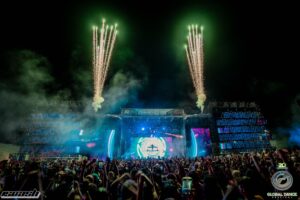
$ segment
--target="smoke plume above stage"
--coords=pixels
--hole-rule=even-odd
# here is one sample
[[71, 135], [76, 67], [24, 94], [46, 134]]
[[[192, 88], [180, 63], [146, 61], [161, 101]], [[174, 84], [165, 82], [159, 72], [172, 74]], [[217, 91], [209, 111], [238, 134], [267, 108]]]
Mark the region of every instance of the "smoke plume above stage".
[[[18, 50], [7, 53], [4, 65], [9, 69], [1, 74], [0, 91], [0, 110], [1, 114], [0, 119], [3, 123], [0, 127], [1, 141], [11, 143], [22, 143], [24, 138], [28, 132], [29, 121], [31, 121], [32, 114], [55, 113], [79, 113], [82, 118], [72, 121], [79, 124], [83, 127], [87, 127], [92, 123], [96, 123], [101, 124], [102, 119], [97, 119], [97, 116], [92, 107], [91, 93], [92, 83], [92, 74], [91, 67], [88, 67], [89, 62], [82, 59], [83, 55], [79, 49], [74, 50], [74, 57], [71, 57], [72, 70], [69, 72], [70, 78], [68, 81], [72, 82], [71, 87], [61, 87], [59, 77], [57, 77], [54, 70], [58, 67], [52, 65], [46, 57], [28, 50]], [[101, 113], [112, 113], [119, 112], [121, 108], [131, 102], [138, 102], [138, 91], [144, 88], [140, 80], [136, 78], [136, 74], [129, 72], [123, 72], [120, 61], [123, 59], [133, 60], [133, 56], [128, 56], [129, 49], [119, 51], [116, 57], [116, 62], [113, 70], [114, 74], [109, 74], [110, 80], [107, 81], [103, 94], [107, 102], [102, 108]], [[58, 139], [62, 142], [67, 141], [69, 136], [67, 131], [71, 128], [61, 122], [58, 126], [54, 127], [56, 132], [61, 133]], [[146, 72], [142, 75], [146, 76]]]

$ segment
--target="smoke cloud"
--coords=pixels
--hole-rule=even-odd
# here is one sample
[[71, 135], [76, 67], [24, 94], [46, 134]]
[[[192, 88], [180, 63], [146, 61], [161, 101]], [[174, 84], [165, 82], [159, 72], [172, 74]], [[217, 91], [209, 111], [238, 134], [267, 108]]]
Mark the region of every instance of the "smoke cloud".
[[[22, 143], [22, 139], [31, 122], [31, 114], [54, 113], [60, 113], [64, 114], [73, 113], [77, 113], [79, 117], [70, 120], [70, 124], [77, 124], [79, 129], [95, 127], [96, 124], [101, 124], [101, 120], [97, 114], [115, 113], [119, 113], [121, 108], [126, 106], [131, 102], [138, 102], [138, 92], [142, 89], [143, 85], [136, 77], [133, 73], [124, 72], [118, 64], [122, 62], [116, 62], [115, 67], [110, 74], [109, 80], [105, 82], [104, 95], [105, 100], [104, 107], [96, 114], [92, 107], [92, 73], [91, 68], [83, 57], [83, 53], [78, 50], [74, 51], [72, 55], [69, 70], [70, 79], [71, 85], [67, 88], [58, 89], [58, 85], [61, 85], [53, 73], [53, 67], [46, 58], [31, 51], [26, 50], [9, 52], [5, 63], [7, 68], [1, 76], [0, 89], [0, 110], [1, 114], [0, 119], [2, 123], [0, 129], [1, 141], [11, 143]], [[53, 128], [55, 132], [59, 133], [60, 137], [51, 142], [64, 142], [70, 139], [70, 131], [75, 128], [69, 124], [57, 123]], [[130, 54], [129, 61], [133, 59], [133, 55]], [[125, 59], [123, 55], [121, 60]]]
[[47, 101], [46, 91], [46, 87], [52, 83], [53, 79], [49, 72], [50, 65], [46, 58], [29, 51], [20, 51], [18, 52], [10, 52], [7, 56], [6, 64], [8, 69], [1, 78], [0, 93], [0, 111], [1, 113], [0, 118], [2, 125], [0, 126], [1, 140], [18, 142], [21, 135], [22, 130], [20, 130], [21, 124], [25, 122], [29, 114], [33, 111], [36, 104]]
[[104, 94], [105, 101], [105, 105], [104, 110], [108, 112], [115, 112], [119, 111], [122, 107], [126, 106], [130, 102], [134, 102], [138, 101], [138, 91], [141, 90], [142, 86], [139, 80], [138, 80], [130, 74], [119, 71], [113, 77], [107, 89]]

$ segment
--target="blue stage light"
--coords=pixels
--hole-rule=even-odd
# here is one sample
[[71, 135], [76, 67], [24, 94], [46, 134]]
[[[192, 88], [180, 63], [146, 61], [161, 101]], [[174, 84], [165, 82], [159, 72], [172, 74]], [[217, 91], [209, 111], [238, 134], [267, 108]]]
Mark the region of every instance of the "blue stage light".
[[109, 158], [113, 158], [114, 144], [114, 142], [115, 130], [111, 130], [111, 132], [109, 136], [108, 143], [108, 156]]
[[76, 146], [75, 152], [78, 153], [80, 153], [80, 146]]

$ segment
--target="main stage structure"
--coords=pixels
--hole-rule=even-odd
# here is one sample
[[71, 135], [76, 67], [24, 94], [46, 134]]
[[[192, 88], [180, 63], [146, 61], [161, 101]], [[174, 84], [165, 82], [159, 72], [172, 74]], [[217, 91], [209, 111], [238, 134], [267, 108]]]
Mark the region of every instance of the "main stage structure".
[[267, 121], [262, 114], [258, 106], [252, 102], [210, 102], [203, 113], [189, 114], [185, 113], [183, 109], [178, 108], [172, 109], [157, 109], [123, 108], [119, 114], [97, 114], [90, 116], [86, 116], [78, 112], [66, 113], [54, 113], [49, 112], [32, 114], [26, 123], [26, 134], [21, 152], [29, 152], [34, 155], [41, 154], [49, 155], [55, 153], [58, 155], [65, 154], [71, 155], [78, 154], [86, 154], [103, 158], [107, 157], [116, 158], [144, 158], [151, 157], [155, 158], [162, 157], [197, 157], [201, 156], [225, 154], [231, 152], [246, 152], [271, 148], [267, 130]]

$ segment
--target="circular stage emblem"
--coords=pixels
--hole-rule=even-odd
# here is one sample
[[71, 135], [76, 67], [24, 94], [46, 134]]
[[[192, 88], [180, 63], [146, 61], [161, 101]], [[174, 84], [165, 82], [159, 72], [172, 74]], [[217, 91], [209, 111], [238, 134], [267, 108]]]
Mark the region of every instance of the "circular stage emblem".
[[289, 189], [292, 186], [293, 182], [293, 178], [291, 174], [287, 171], [278, 171], [272, 176], [271, 181], [271, 182], [274, 188], [280, 191], [284, 191]]
[[139, 157], [144, 158], [148, 158], [146, 157], [153, 158], [164, 157], [166, 152], [166, 144], [165, 140], [161, 137], [143, 137], [139, 139], [137, 145], [137, 152]]

